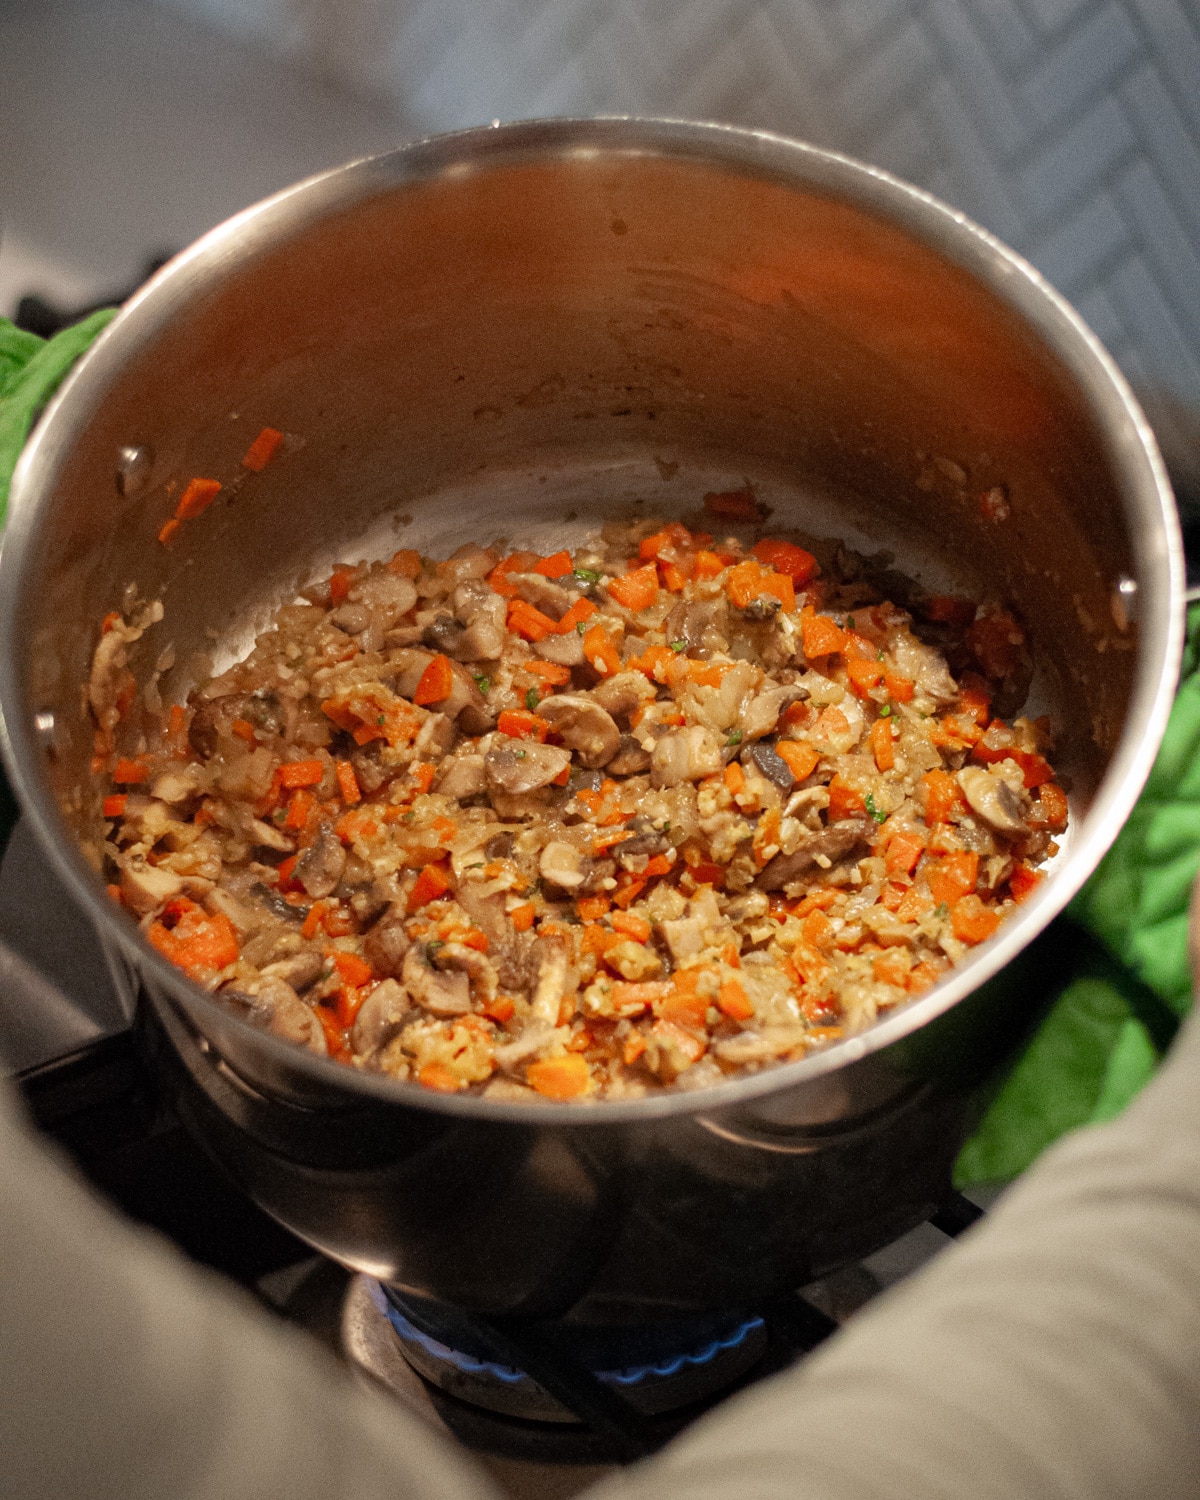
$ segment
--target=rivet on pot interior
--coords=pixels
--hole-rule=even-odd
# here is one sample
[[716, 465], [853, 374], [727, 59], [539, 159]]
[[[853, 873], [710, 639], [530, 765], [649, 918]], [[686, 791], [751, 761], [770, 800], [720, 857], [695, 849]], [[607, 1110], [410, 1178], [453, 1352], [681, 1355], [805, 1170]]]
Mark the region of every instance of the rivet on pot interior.
[[121, 447], [118, 452], [116, 482], [118, 491], [123, 497], [128, 498], [137, 493], [145, 484], [149, 476], [153, 463], [153, 451], [150, 445], [127, 445]]

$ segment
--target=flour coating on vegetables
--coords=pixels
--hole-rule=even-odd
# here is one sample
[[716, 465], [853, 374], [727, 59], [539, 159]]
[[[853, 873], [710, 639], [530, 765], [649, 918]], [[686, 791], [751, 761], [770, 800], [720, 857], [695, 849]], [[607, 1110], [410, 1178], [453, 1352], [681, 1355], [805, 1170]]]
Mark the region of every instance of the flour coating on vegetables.
[[1047, 758], [1047, 725], [993, 716], [1022, 697], [1030, 671], [1023, 630], [1005, 609], [904, 588], [841, 547], [824, 572], [804, 548], [760, 533], [750, 495], [707, 496], [715, 536], [674, 523], [610, 524], [576, 551], [546, 555], [470, 545], [440, 562], [403, 550], [388, 562], [345, 566], [278, 613], [247, 658], [156, 717], [128, 755], [116, 751], [134, 718], [129, 646], [162, 613], [153, 606], [107, 617], [89, 688], [104, 796], [110, 890], [155, 947], [238, 1015], [321, 1055], [433, 1089], [512, 1100], [630, 1098], [666, 1088], [694, 1088], [808, 1054], [923, 992], [994, 930], [1038, 882], [1068, 808]]

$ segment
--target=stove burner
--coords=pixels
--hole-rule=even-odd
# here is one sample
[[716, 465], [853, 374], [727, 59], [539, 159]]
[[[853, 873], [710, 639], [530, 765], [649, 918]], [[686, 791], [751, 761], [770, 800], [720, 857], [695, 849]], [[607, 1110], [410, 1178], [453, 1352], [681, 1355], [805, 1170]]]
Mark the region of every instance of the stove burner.
[[[539, 1421], [569, 1423], [581, 1421], [577, 1398], [567, 1402], [545, 1389], [547, 1357], [562, 1368], [559, 1372], [573, 1381], [597, 1382], [615, 1393], [637, 1413], [652, 1415], [689, 1405], [734, 1382], [761, 1359], [766, 1346], [766, 1326], [762, 1316], [716, 1316], [653, 1328], [572, 1330], [563, 1328], [511, 1334], [521, 1364], [495, 1357], [497, 1329], [454, 1310], [413, 1303], [376, 1282], [364, 1282], [372, 1305], [389, 1320], [405, 1358], [425, 1379], [458, 1398], [499, 1413]], [[521, 1365], [537, 1365], [540, 1380]]]

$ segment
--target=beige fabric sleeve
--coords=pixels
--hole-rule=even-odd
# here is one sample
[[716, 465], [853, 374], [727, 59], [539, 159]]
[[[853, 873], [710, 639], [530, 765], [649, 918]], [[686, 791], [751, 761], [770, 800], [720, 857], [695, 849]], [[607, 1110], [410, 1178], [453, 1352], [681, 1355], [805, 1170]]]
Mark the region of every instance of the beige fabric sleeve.
[[[793, 1496], [798, 1500], [1039, 1499], [1043, 1496], [1164, 1500], [1200, 1494], [1200, 1026], [1191, 1024], [1164, 1072], [1119, 1122], [1068, 1139], [1011, 1191], [985, 1226], [855, 1320], [850, 1329], [796, 1369], [725, 1405], [658, 1457], [601, 1486], [608, 1500]], [[148, 1500], [408, 1496], [426, 1500], [482, 1500], [493, 1492], [480, 1472], [382, 1399], [361, 1391], [302, 1336], [271, 1324], [221, 1284], [190, 1269], [168, 1247], [112, 1217], [18, 1124], [8, 1101], [0, 1099], [0, 1474], [0, 1493], [15, 1500]]]

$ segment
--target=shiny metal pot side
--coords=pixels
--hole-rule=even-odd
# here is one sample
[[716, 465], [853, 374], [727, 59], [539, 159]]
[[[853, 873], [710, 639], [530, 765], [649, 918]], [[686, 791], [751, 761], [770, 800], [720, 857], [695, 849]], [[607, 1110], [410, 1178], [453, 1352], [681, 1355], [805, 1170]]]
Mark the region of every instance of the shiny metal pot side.
[[[744, 1301], [871, 1250], [921, 1218], [941, 1194], [964, 1126], [963, 1087], [1026, 1025], [1042, 950], [1029, 946], [1092, 871], [1141, 790], [1166, 722], [1181, 643], [1181, 557], [1172, 499], [1152, 437], [1120, 374], [1079, 319], [1028, 265], [960, 215], [882, 172], [783, 138], [711, 125], [616, 120], [534, 122], [437, 138], [320, 176], [236, 217], [176, 259], [127, 305], [56, 398], [18, 466], [0, 572], [0, 692], [7, 766], [40, 839], [143, 1002], [147, 1036], [186, 1118], [264, 1206], [321, 1249], [422, 1293], [493, 1311], [599, 1318]], [[134, 666], [144, 678], [168, 641], [178, 662], [161, 683], [168, 702], [194, 683], [215, 635], [247, 640], [272, 606], [329, 561], [412, 546], [439, 554], [469, 539], [568, 545], [604, 514], [688, 512], [703, 492], [748, 480], [776, 507], [772, 525], [877, 540], [922, 578], [959, 581], [1013, 601], [1025, 620], [1072, 784], [1072, 832], [1051, 878], [996, 937], [925, 997], [823, 1053], [713, 1088], [596, 1106], [507, 1104], [436, 1094], [315, 1058], [235, 1021], [169, 966], [107, 901], [94, 867], [101, 823], [80, 696], [99, 621], [132, 582], [167, 609]], [[290, 434], [283, 459], [235, 485], [166, 549], [155, 536], [191, 475], [227, 476], [263, 424]], [[979, 491], [1003, 483], [1012, 515], [996, 526], [980, 512]]]

